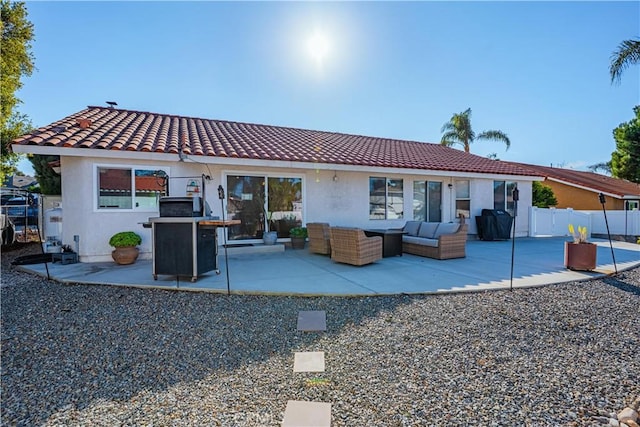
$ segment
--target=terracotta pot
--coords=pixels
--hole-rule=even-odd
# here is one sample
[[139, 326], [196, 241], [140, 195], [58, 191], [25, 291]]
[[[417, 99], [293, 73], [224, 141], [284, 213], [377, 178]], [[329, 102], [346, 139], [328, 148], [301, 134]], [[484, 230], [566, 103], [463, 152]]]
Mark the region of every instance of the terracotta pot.
[[306, 239], [303, 237], [291, 237], [291, 243], [292, 249], [304, 249], [305, 247], [305, 243]]
[[131, 264], [135, 262], [137, 258], [140, 250], [136, 247], [116, 247], [112, 252], [112, 257], [117, 264], [122, 265], [126, 265]]
[[572, 270], [582, 270], [587, 271], [594, 270], [596, 266], [597, 245], [590, 243], [583, 243], [565, 242], [564, 261], [565, 267]]

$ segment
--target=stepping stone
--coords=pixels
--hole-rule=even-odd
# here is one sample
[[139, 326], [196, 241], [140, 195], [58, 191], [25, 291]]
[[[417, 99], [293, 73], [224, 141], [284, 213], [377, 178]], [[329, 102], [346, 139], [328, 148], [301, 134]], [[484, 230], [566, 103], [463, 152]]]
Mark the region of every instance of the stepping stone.
[[325, 367], [324, 352], [294, 352], [294, 365], [293, 372], [325, 372]]
[[298, 315], [297, 330], [302, 331], [326, 331], [326, 311], [300, 311]]
[[284, 427], [330, 427], [331, 421], [331, 403], [315, 402], [295, 401], [289, 400], [287, 404], [282, 425]]

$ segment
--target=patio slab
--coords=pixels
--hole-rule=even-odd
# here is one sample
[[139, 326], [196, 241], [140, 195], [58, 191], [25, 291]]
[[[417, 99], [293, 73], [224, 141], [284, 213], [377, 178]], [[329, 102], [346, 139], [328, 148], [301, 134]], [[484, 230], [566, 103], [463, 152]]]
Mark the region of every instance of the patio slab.
[[[121, 266], [111, 262], [66, 264], [48, 264], [50, 277], [64, 283], [79, 283], [222, 293], [227, 293], [227, 263], [230, 292], [237, 294], [316, 296], [320, 295], [339, 296], [356, 296], [398, 294], [413, 294], [505, 289], [510, 286], [512, 241], [487, 242], [472, 240], [467, 243], [467, 258], [447, 260], [437, 260], [406, 254], [401, 257], [384, 258], [372, 264], [359, 267], [333, 262], [330, 257], [311, 253], [307, 250], [287, 250], [275, 253], [232, 254], [225, 260], [222, 247], [218, 256], [221, 275], [212, 271], [200, 276], [196, 282], [191, 282], [189, 277], [159, 276], [153, 281], [151, 260], [140, 259], [132, 265]], [[515, 244], [513, 286], [519, 288], [593, 278], [613, 273], [614, 269], [609, 241], [594, 239], [590, 240], [598, 245], [596, 270], [592, 272], [579, 272], [566, 269], [563, 264], [565, 238], [517, 238]], [[617, 269], [620, 271], [640, 265], [640, 245], [622, 242], [613, 242]], [[45, 264], [19, 266], [24, 270], [46, 276]]]

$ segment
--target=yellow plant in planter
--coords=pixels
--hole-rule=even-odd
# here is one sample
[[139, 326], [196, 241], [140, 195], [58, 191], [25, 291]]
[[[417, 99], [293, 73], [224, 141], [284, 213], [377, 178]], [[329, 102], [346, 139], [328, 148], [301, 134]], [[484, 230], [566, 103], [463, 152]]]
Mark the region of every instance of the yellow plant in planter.
[[565, 242], [564, 264], [568, 269], [575, 270], [590, 271], [595, 269], [597, 257], [597, 245], [587, 242], [587, 226], [578, 226], [577, 232], [572, 224], [569, 224], [568, 228], [573, 238], [573, 242]]
[[575, 244], [576, 243], [587, 243], [587, 227], [585, 226], [578, 226], [577, 233], [576, 231], [573, 225], [574, 224], [569, 224], [568, 227], [569, 231], [573, 238]]

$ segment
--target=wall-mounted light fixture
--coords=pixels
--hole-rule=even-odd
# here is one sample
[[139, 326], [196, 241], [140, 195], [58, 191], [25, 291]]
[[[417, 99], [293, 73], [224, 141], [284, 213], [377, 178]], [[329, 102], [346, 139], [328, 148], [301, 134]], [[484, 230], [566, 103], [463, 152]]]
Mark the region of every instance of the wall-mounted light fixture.
[[334, 170], [334, 175], [332, 179], [333, 179], [334, 182], [337, 182], [339, 179], [336, 172]]
[[448, 186], [449, 189], [452, 189], [453, 188], [453, 184], [451, 183], [449, 183]]

